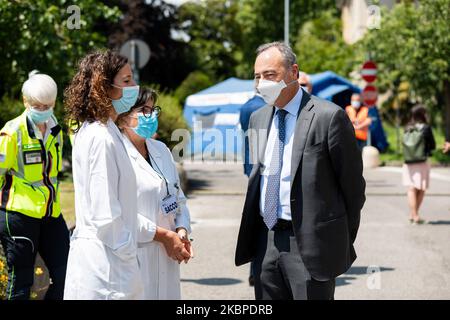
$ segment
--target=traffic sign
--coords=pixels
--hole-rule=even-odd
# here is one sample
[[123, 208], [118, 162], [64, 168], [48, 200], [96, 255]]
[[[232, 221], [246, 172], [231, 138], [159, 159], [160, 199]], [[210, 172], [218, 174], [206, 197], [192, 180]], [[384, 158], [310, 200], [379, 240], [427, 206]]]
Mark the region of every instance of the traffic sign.
[[369, 107], [375, 105], [377, 101], [378, 93], [377, 89], [375, 86], [371, 85], [367, 85], [363, 90], [361, 94], [362, 99], [364, 104]]
[[364, 63], [361, 71], [361, 75], [364, 80], [369, 83], [375, 81], [377, 73], [377, 69], [376, 64], [372, 61], [369, 60]]
[[149, 47], [144, 41], [137, 39], [131, 39], [123, 44], [120, 50], [120, 54], [128, 58], [131, 64], [140, 69], [146, 65], [150, 58], [151, 52]]

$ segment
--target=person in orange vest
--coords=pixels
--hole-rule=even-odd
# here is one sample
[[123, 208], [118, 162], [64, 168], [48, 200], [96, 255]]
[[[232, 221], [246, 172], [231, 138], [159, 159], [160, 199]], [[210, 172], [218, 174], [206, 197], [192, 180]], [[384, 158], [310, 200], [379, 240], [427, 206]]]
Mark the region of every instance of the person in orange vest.
[[359, 94], [354, 93], [351, 98], [351, 105], [347, 106], [345, 110], [351, 121], [354, 127], [358, 146], [361, 150], [367, 145], [367, 142], [369, 127], [371, 123], [371, 119], [368, 114], [369, 109], [365, 106], [361, 106], [360, 98]]

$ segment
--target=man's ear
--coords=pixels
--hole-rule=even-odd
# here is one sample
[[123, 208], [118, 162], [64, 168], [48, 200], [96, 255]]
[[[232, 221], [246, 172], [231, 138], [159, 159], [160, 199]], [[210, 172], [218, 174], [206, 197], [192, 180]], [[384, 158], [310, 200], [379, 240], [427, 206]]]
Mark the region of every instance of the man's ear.
[[299, 77], [299, 68], [298, 64], [293, 64], [291, 70], [292, 68], [292, 71], [294, 79], [297, 79], [298, 81]]

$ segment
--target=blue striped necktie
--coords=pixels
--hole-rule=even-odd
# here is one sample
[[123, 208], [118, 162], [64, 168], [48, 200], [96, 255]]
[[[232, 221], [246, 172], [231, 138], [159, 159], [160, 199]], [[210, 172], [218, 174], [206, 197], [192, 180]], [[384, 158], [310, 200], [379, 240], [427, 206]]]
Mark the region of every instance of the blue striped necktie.
[[277, 213], [278, 205], [280, 201], [279, 196], [280, 180], [282, 165], [286, 131], [285, 128], [285, 117], [288, 112], [280, 108], [277, 112], [278, 122], [278, 136], [275, 140], [275, 144], [273, 150], [268, 179], [265, 196], [264, 207], [264, 215], [263, 220], [270, 231], [276, 223], [278, 217]]

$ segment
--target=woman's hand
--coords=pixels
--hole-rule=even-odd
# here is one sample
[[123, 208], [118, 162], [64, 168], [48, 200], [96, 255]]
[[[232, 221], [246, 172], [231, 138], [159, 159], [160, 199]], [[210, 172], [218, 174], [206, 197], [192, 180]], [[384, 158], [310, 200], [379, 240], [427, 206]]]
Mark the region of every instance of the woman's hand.
[[189, 253], [190, 254], [190, 258], [185, 259], [184, 261], [186, 264], [189, 260], [189, 259], [194, 257], [194, 254], [192, 244], [190, 240], [186, 229], [184, 228], [177, 228], [176, 230], [180, 238], [184, 244], [185, 248]]
[[155, 240], [162, 243], [164, 245], [167, 255], [171, 258], [181, 263], [183, 261], [187, 261], [191, 256], [190, 252], [186, 248], [185, 244], [177, 233], [160, 227], [157, 227], [155, 236]]

